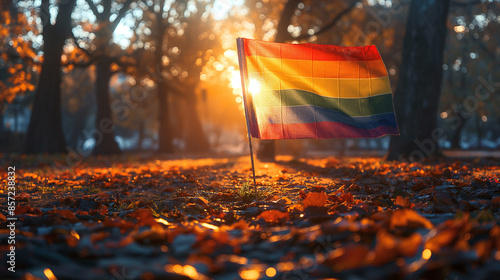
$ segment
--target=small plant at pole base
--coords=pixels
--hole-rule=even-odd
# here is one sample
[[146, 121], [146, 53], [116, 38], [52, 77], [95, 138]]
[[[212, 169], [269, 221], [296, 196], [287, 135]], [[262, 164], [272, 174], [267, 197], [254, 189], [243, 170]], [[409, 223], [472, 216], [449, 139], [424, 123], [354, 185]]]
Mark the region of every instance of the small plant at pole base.
[[249, 183], [251, 182], [247, 181], [238, 189], [238, 193], [237, 193], [239, 200], [240, 198], [243, 202], [248, 203], [254, 201], [255, 199], [260, 200], [266, 197], [268, 193], [264, 190], [257, 190], [257, 194], [255, 194], [255, 192], [254, 187]]

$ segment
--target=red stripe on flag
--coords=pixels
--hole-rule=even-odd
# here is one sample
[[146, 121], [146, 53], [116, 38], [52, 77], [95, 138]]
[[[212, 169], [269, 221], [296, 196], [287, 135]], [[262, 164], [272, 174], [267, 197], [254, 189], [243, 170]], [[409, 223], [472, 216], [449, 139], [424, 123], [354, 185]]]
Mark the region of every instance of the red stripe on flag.
[[256, 55], [265, 57], [304, 60], [331, 61], [368, 61], [382, 59], [376, 47], [373, 45], [361, 47], [343, 47], [331, 45], [309, 44], [291, 44], [268, 42], [249, 39], [244, 39], [245, 43], [245, 52], [246, 56]]

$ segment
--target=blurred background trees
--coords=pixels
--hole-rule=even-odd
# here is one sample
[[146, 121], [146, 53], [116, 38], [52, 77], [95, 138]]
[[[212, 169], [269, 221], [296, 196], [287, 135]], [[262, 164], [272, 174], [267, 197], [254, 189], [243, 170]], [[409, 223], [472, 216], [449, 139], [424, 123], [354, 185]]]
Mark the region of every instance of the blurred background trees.
[[[81, 157], [93, 154], [115, 154], [125, 151], [157, 151], [168, 154], [245, 153], [247, 145], [235, 43], [237, 37], [294, 43], [306, 42], [342, 45], [376, 45], [382, 55], [391, 79], [402, 136], [407, 143], [405, 155], [417, 150], [425, 152], [414, 142], [427, 140], [429, 132], [439, 129], [442, 135], [433, 141], [441, 148], [465, 149], [470, 148], [488, 149], [500, 146], [499, 78], [500, 1], [466, 0], [450, 0], [448, 10], [433, 17], [429, 11], [415, 17], [416, 6], [425, 7], [419, 0], [417, 6], [409, 0], [324, 1], [320, 0], [243, 0], [235, 1], [213, 0], [17, 0], [0, 3], [0, 153], [73, 153]], [[378, 139], [341, 139], [280, 141], [271, 145], [261, 145], [262, 156], [272, 159], [277, 151], [296, 154], [322, 152], [342, 154], [346, 150], [372, 149], [384, 151], [389, 147], [389, 136]], [[439, 27], [443, 28], [437, 36], [443, 40], [443, 60], [439, 61], [439, 48], [431, 46], [426, 50], [404, 38], [407, 31], [419, 26], [427, 37]], [[437, 77], [433, 88], [426, 91], [433, 106], [418, 107], [413, 103], [409, 108], [419, 111], [404, 117], [408, 112], [398, 99], [411, 100], [425, 94], [418, 86]], [[415, 114], [428, 116], [419, 132], [426, 131], [425, 135], [415, 135], [415, 126], [405, 119], [415, 119]], [[414, 62], [421, 62], [425, 56], [434, 65], [433, 72]], [[412, 63], [410, 59], [416, 55], [423, 57]]]
[[[413, 160], [420, 160], [438, 153], [438, 141], [441, 136], [436, 129], [437, 119], [434, 113], [429, 115], [425, 112], [437, 112], [441, 90], [443, 57], [446, 38], [446, 22], [450, 1], [446, 0], [441, 1], [425, 0], [418, 1], [413, 0], [410, 7], [404, 41], [402, 63], [400, 67], [400, 75], [394, 96], [394, 105], [400, 131], [400, 136], [392, 136], [387, 158], [392, 161], [401, 158], [409, 158]], [[425, 17], [426, 20], [419, 20]]]

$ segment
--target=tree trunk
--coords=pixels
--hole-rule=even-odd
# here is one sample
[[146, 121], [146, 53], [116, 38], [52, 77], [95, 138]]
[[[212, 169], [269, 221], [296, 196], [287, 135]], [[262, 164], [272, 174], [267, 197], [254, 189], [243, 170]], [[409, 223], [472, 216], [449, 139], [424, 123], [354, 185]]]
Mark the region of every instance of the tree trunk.
[[4, 104], [0, 103], [0, 134], [4, 132], [5, 131], [4, 120], [4, 116], [3, 105]]
[[461, 141], [462, 132], [469, 117], [465, 118], [459, 113], [458, 112], [458, 118], [460, 119], [460, 123], [459, 121], [458, 125], [454, 131], [451, 141], [451, 149], [461, 149], [460, 143]]
[[170, 120], [169, 99], [168, 93], [166, 87], [165, 80], [161, 79], [157, 86], [158, 104], [158, 114], [159, 128], [158, 137], [159, 141], [158, 152], [165, 153], [172, 153], [174, 152], [172, 140], [172, 134], [170, 126]]
[[14, 118], [14, 133], [17, 134], [19, 130], [18, 124], [19, 126], [19, 119], [18, 121], [19, 115], [19, 104], [14, 100], [11, 105], [12, 105], [13, 109]]
[[158, 148], [158, 152], [165, 153], [174, 153], [172, 132], [170, 122], [171, 124], [171, 118], [169, 97], [167, 87], [167, 81], [162, 77], [163, 64], [163, 60], [162, 60], [164, 53], [163, 49], [165, 32], [166, 32], [167, 25], [164, 21], [163, 16], [165, 0], [160, 0], [159, 5], [160, 9], [156, 14], [155, 50], [155, 56], [157, 75], [157, 84], [158, 106], [158, 118], [159, 124], [158, 139], [159, 143]]
[[137, 151], [142, 151], [143, 149], [143, 144], [145, 133], [145, 126], [144, 121], [141, 120], [139, 126], [139, 132], [137, 146]]
[[[287, 30], [288, 26], [290, 25], [291, 19], [294, 14], [297, 5], [302, 1], [298, 0], [288, 0], [284, 7], [282, 12], [280, 18], [277, 28], [277, 33], [274, 41], [277, 42], [283, 43], [289, 40], [293, 39]], [[276, 152], [275, 141], [273, 140], [261, 140], [256, 153], [257, 158], [262, 161], [275, 161]]]
[[188, 88], [186, 92], [186, 97], [185, 101], [188, 108], [189, 106], [192, 110], [184, 112], [183, 116], [186, 120], [187, 137], [186, 140], [186, 150], [190, 153], [206, 153], [210, 151], [210, 146], [202, 125], [200, 119], [199, 113], [197, 109], [197, 104], [198, 102], [194, 86]]
[[401, 136], [392, 136], [387, 158], [389, 160], [399, 160], [408, 159], [412, 161], [418, 161], [430, 156], [439, 154], [437, 142], [444, 132], [436, 128], [439, 97], [441, 92], [442, 70], [446, 32], [446, 22], [450, 0], [412, 0], [409, 13], [404, 41], [402, 66], [394, 98], [395, 108]]
[[478, 113], [476, 113], [476, 117], [475, 119], [476, 125], [477, 143], [477, 147], [478, 149], [482, 149], [483, 147], [482, 143], [483, 139], [482, 120], [481, 115]]
[[110, 96], [109, 85], [112, 74], [110, 67], [111, 67], [111, 60], [107, 57], [102, 57], [96, 64], [96, 87], [95, 89], [97, 105], [97, 111], [94, 134], [95, 144], [93, 151], [93, 155], [103, 155], [120, 154], [121, 152], [117, 143], [115, 140], [115, 128], [113, 123], [111, 106], [110, 103]]
[[[39, 77], [29, 124], [24, 145], [23, 152], [29, 154], [49, 153], [50, 154], [65, 152], [65, 141], [62, 128], [61, 105], [61, 57], [66, 39], [71, 31], [71, 16], [76, 0], [69, 0], [60, 3], [55, 25], [50, 24], [50, 15], [44, 14], [43, 10], [41, 15], [44, 25], [42, 33], [44, 40], [43, 50], [44, 54], [44, 59], [42, 65], [41, 72]], [[49, 0], [44, 0], [42, 3], [43, 8], [48, 10]]]

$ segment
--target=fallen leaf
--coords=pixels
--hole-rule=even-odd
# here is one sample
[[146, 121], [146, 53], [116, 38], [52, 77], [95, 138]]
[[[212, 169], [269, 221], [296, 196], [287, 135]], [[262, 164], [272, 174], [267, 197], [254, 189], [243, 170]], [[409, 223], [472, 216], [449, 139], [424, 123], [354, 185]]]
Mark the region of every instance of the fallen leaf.
[[108, 232], [104, 232], [100, 231], [102, 232], [92, 233], [90, 236], [90, 241], [93, 243], [98, 242], [105, 239], [106, 238], [110, 236], [110, 233]]
[[454, 240], [457, 235], [457, 230], [453, 228], [447, 228], [440, 231], [434, 236], [429, 239], [425, 244], [425, 249], [429, 249], [433, 252], [437, 252], [438, 251], [443, 247], [451, 244]]
[[28, 201], [30, 199], [30, 195], [29, 194], [25, 192], [22, 192], [20, 193], [15, 196], [15, 200], [18, 201]]
[[277, 223], [281, 221], [279, 220], [288, 220], [289, 218], [289, 213], [287, 212], [283, 212], [276, 210], [269, 210], [262, 212], [257, 218], [257, 219], [261, 218], [268, 223]]
[[331, 267], [334, 271], [342, 271], [342, 270], [359, 268], [365, 264], [367, 255], [370, 251], [366, 245], [358, 244], [350, 244], [343, 247], [334, 250], [327, 255], [324, 264]]
[[54, 216], [58, 216], [56, 217], [62, 218], [69, 221], [74, 222], [78, 221], [78, 220], [74, 212], [70, 210], [64, 209], [58, 209], [54, 210], [48, 211], [48, 214]]
[[328, 195], [324, 192], [309, 192], [303, 202], [303, 207], [306, 208], [311, 206], [318, 207], [324, 207], [326, 204], [328, 199]]
[[406, 257], [411, 257], [415, 255], [423, 241], [423, 236], [418, 233], [413, 233], [413, 234], [406, 238], [404, 238], [400, 241], [398, 249], [401, 254], [402, 255]]
[[411, 203], [408, 198], [404, 198], [398, 195], [396, 198], [395, 204], [400, 206], [404, 208], [409, 208], [411, 207]]
[[408, 227], [413, 228], [424, 227], [428, 229], [432, 228], [433, 224], [427, 219], [419, 214], [415, 211], [410, 209], [403, 209], [393, 212], [390, 221], [390, 228], [393, 229], [397, 227]]

